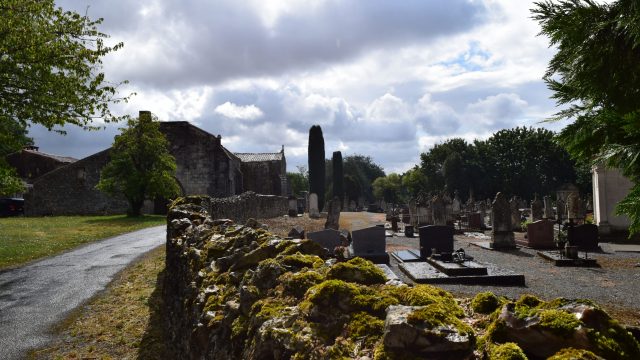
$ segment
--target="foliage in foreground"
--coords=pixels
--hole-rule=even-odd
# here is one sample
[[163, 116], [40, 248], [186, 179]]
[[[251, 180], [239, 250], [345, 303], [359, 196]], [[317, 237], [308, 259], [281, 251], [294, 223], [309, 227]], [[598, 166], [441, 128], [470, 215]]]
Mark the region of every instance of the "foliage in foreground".
[[617, 168], [634, 183], [632, 190], [617, 207], [617, 213], [629, 215], [632, 223], [630, 228], [631, 234], [640, 232], [640, 61], [640, 3], [635, 0], [621, 0], [608, 4], [601, 4], [591, 0], [563, 0], [538, 2], [533, 10], [533, 16], [542, 26], [541, 34], [548, 36], [551, 46], [557, 47], [558, 51], [550, 61], [544, 78], [558, 105], [566, 107], [552, 119], [565, 119], [573, 121], [559, 134], [559, 140], [575, 158], [595, 164], [601, 163]]

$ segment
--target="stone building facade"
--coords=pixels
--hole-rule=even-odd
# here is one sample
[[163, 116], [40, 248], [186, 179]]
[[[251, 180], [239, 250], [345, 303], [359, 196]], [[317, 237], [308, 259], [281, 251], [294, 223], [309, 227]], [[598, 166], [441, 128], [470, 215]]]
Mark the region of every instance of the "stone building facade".
[[[177, 168], [176, 177], [181, 189], [182, 195], [208, 195], [214, 197], [224, 197], [241, 193], [243, 189], [242, 174], [240, 160], [222, 145], [220, 136], [215, 136], [196, 127], [185, 121], [160, 122], [160, 130], [168, 138], [170, 152], [176, 159]], [[95, 189], [100, 177], [100, 171], [109, 160], [109, 149], [108, 149], [49, 172], [34, 181], [32, 190], [25, 196], [25, 214], [30, 215], [104, 214], [125, 213], [128, 205], [124, 198], [111, 197]], [[167, 200], [159, 199], [154, 203], [148, 202], [143, 210], [147, 213], [165, 213]]]
[[627, 231], [630, 225], [630, 219], [626, 216], [615, 214], [615, 207], [621, 200], [627, 196], [633, 184], [629, 179], [623, 176], [619, 169], [612, 168], [608, 168], [602, 164], [592, 167], [593, 185], [593, 192], [594, 222], [598, 227], [600, 234], [607, 234], [620, 231]]
[[38, 147], [34, 146], [27, 146], [21, 150], [10, 154], [6, 156], [7, 163], [16, 170], [17, 174], [23, 181], [28, 191], [31, 188], [34, 181], [41, 176], [50, 172], [58, 168], [72, 163], [78, 160], [74, 158], [56, 155], [40, 152]]
[[289, 188], [286, 173], [286, 159], [283, 146], [281, 152], [271, 153], [234, 153], [241, 161], [241, 167], [243, 175], [244, 191], [251, 191], [260, 194], [287, 196], [289, 192]]

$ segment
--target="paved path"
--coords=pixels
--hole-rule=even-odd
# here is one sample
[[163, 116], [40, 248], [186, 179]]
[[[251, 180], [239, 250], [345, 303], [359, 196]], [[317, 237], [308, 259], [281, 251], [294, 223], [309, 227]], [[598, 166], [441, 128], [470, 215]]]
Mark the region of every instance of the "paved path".
[[164, 243], [166, 238], [166, 226], [157, 226], [110, 238], [86, 245], [66, 253], [39, 261], [23, 267], [0, 272], [0, 360], [23, 359], [29, 349], [43, 346], [51, 339], [50, 328], [62, 320], [75, 308], [104, 288], [112, 279], [114, 275], [137, 257]]

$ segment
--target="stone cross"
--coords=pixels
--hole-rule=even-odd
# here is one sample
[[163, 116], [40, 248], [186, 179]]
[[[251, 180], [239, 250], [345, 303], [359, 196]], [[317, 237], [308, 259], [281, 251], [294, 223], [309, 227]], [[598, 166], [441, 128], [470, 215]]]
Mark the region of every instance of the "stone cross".
[[554, 218], [554, 214], [552, 204], [551, 197], [547, 195], [543, 197], [544, 208], [543, 217], [543, 218], [548, 219], [552, 219]]
[[319, 218], [320, 216], [318, 205], [318, 198], [317, 194], [313, 193], [309, 194], [309, 217], [312, 218]]
[[512, 229], [511, 209], [509, 203], [504, 195], [500, 192], [498, 192], [492, 204], [493, 219], [492, 220], [492, 233], [491, 231], [492, 238], [490, 246], [495, 249], [512, 249], [516, 247], [514, 236]]
[[534, 199], [531, 203], [531, 221], [534, 222], [542, 219], [543, 215], [543, 203], [539, 200], [537, 195], [535, 195]]

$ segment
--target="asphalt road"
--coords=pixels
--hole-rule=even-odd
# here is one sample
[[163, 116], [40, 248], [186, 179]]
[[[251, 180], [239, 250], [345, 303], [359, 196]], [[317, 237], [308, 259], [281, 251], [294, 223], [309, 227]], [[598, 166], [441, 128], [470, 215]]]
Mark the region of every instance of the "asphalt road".
[[166, 226], [157, 226], [98, 241], [57, 256], [49, 258], [18, 268], [0, 272], [0, 359], [8, 360], [24, 358], [29, 349], [42, 347], [52, 338], [51, 327], [62, 320], [75, 308], [104, 288], [112, 279], [114, 275], [137, 257], [164, 243], [166, 238]]

